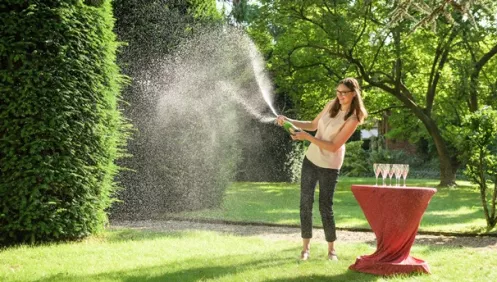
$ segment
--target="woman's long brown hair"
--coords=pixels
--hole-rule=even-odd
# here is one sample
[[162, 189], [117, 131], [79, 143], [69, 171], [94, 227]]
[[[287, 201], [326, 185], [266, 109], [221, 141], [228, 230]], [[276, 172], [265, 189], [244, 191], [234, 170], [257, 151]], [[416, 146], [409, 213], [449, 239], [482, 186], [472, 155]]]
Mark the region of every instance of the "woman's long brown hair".
[[[356, 94], [353, 99], [350, 106], [349, 111], [345, 114], [344, 120], [347, 120], [351, 115], [355, 113], [361, 125], [368, 115], [366, 108], [364, 106], [361, 95], [361, 90], [358, 81], [354, 78], [345, 78], [338, 83], [338, 85], [342, 84], [344, 85]], [[338, 98], [335, 98], [331, 106], [329, 113], [332, 118], [336, 116], [339, 112], [341, 108]]]

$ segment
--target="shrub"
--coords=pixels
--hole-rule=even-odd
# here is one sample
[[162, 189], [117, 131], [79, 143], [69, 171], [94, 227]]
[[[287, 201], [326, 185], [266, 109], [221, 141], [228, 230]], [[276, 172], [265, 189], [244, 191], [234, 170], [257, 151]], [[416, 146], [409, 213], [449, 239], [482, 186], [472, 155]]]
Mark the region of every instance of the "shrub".
[[481, 201], [487, 223], [488, 229], [491, 229], [497, 225], [497, 216], [496, 212], [497, 204], [497, 111], [489, 107], [485, 107], [464, 117], [462, 127], [458, 129], [459, 137], [456, 141], [456, 144], [463, 154], [460, 157], [462, 161], [466, 163], [466, 169], [465, 173], [472, 182], [477, 184], [480, 191]]
[[372, 164], [370, 166], [370, 161], [368, 158], [368, 152], [362, 148], [363, 141], [351, 141], [346, 144], [346, 154], [343, 165], [341, 169], [341, 175], [348, 176], [367, 176], [371, 175], [373, 171]]
[[0, 195], [0, 244], [7, 244], [72, 239], [84, 237], [101, 229], [106, 220], [105, 210], [112, 202], [112, 194], [116, 187], [113, 179], [118, 169], [113, 160], [123, 153], [120, 146], [125, 139], [126, 125], [116, 105], [122, 80], [115, 62], [116, 41], [112, 32], [113, 20], [109, 0], [97, 7], [88, 6], [81, 1], [28, 1], [6, 0], [0, 4], [0, 77], [1, 92], [0, 99]]
[[434, 166], [431, 162], [437, 162], [436, 159], [430, 162], [423, 162], [420, 156], [409, 154], [401, 150], [393, 150], [385, 149], [383, 136], [378, 136], [380, 137], [373, 138], [370, 143], [371, 145], [369, 150], [363, 150], [363, 141], [351, 141], [346, 144], [346, 154], [341, 171], [341, 175], [356, 177], [370, 177], [374, 176], [373, 167], [373, 163], [404, 164], [410, 164], [409, 178], [435, 178], [439, 177], [439, 173], [438, 166]]

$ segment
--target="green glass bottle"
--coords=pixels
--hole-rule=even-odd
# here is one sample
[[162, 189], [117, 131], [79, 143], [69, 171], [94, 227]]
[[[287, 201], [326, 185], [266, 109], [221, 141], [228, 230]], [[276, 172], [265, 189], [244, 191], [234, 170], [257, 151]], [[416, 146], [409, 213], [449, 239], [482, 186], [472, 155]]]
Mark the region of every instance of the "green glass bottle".
[[301, 129], [297, 127], [290, 122], [285, 120], [282, 126], [289, 134], [294, 135], [295, 132], [300, 132], [301, 130]]

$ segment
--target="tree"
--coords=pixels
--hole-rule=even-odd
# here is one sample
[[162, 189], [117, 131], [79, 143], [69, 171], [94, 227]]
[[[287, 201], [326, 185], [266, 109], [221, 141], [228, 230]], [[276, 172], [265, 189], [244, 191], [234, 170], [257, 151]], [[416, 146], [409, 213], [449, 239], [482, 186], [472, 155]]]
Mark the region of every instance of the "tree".
[[[453, 14], [456, 23], [451, 24], [437, 18], [440, 23], [436, 31], [422, 30], [411, 33], [414, 23], [406, 22], [390, 25], [388, 17], [398, 6], [398, 2], [380, 1], [356, 1], [352, 3], [345, 1], [276, 1], [265, 0], [260, 9], [261, 15], [249, 28], [260, 47], [268, 49], [268, 65], [275, 74], [277, 84], [282, 91], [292, 94], [296, 101], [300, 101], [301, 113], [305, 115], [315, 114], [316, 102], [322, 105], [335, 94], [328, 88], [345, 75], [354, 75], [361, 79], [365, 88], [370, 90], [366, 102], [372, 110], [401, 107], [415, 117], [434, 142], [440, 164], [440, 186], [454, 185], [456, 172], [460, 164], [456, 157], [458, 153], [452, 143], [444, 125], [448, 111], [451, 116], [451, 122], [460, 122], [461, 112], [447, 110], [444, 106], [455, 102], [450, 98], [455, 90], [450, 86], [455, 83], [447, 66], [455, 59], [470, 55], [463, 42], [466, 34], [475, 34], [475, 27], [465, 23], [460, 13]], [[476, 63], [468, 69], [473, 74], [475, 83], [480, 82], [478, 69], [485, 67], [495, 55], [494, 49], [497, 39], [490, 33], [493, 29], [489, 23], [496, 20], [491, 15], [475, 6], [481, 16], [478, 20], [480, 35], [478, 53], [472, 60]], [[463, 93], [466, 101], [482, 99], [474, 86], [473, 96]], [[468, 108], [462, 110], [474, 109], [475, 102], [469, 102]], [[488, 9], [495, 10], [493, 3]]]
[[480, 193], [480, 197], [487, 224], [489, 230], [497, 225], [497, 215], [496, 211], [497, 203], [497, 111], [489, 107], [484, 107], [464, 117], [463, 127], [455, 129], [458, 132], [457, 145], [463, 153], [460, 157], [466, 164], [466, 173], [470, 180], [478, 185]]
[[230, 23], [237, 25], [245, 25], [250, 22], [256, 17], [257, 9], [255, 5], [249, 4], [249, 0], [222, 0], [224, 6], [228, 6], [230, 11], [227, 17]]

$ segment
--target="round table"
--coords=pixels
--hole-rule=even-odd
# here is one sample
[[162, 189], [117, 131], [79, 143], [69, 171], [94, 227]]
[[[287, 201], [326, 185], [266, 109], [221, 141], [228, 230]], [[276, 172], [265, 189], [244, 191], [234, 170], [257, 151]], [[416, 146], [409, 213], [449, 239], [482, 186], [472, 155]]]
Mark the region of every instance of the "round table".
[[423, 260], [410, 256], [410, 251], [423, 215], [432, 197], [438, 191], [434, 188], [416, 187], [399, 187], [367, 185], [352, 185], [351, 189], [376, 237], [377, 241], [377, 249], [373, 254], [360, 256], [349, 268], [357, 271], [379, 275], [390, 275], [400, 273], [422, 272], [431, 273], [428, 264]]

